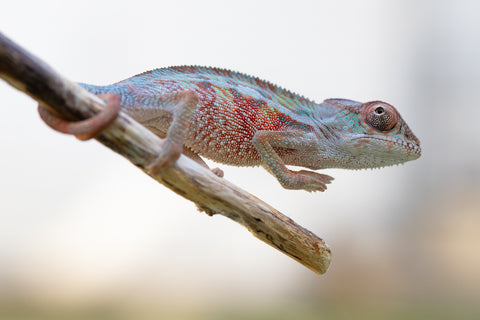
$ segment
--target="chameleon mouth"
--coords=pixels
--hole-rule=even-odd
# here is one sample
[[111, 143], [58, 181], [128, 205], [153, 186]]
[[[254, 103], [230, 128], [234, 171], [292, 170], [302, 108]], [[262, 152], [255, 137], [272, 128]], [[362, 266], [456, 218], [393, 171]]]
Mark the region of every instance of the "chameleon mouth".
[[352, 140], [356, 140], [362, 143], [368, 143], [372, 140], [383, 141], [381, 142], [385, 143], [390, 150], [394, 150], [396, 148], [400, 148], [407, 151], [408, 156], [413, 156], [415, 159], [421, 157], [421, 147], [417, 143], [413, 142], [408, 142], [404, 140], [381, 136], [368, 136], [365, 135], [353, 138]]

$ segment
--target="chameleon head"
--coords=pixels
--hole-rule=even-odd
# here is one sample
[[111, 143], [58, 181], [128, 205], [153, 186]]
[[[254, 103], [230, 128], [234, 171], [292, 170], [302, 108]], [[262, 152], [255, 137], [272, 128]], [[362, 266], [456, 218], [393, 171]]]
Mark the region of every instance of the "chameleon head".
[[343, 154], [348, 158], [345, 164], [347, 168], [373, 168], [387, 166], [402, 163], [419, 158], [421, 154], [420, 142], [410, 129], [398, 112], [392, 105], [381, 101], [375, 101], [364, 103], [357, 103], [347, 100], [342, 100], [332, 99], [325, 102], [342, 108], [341, 114], [337, 121], [341, 134], [339, 145]]

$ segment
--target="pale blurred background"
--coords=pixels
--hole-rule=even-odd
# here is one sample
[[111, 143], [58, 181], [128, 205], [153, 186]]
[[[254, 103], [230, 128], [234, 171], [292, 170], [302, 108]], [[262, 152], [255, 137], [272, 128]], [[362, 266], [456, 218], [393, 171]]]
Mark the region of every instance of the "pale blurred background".
[[480, 1], [384, 1], [380, 0], [348, 1], [134, 1], [3, 1], [0, 10], [0, 30], [72, 80], [97, 84], [111, 83], [150, 69], [173, 65], [202, 65], [223, 67], [258, 76], [318, 101], [335, 96], [363, 101], [381, 99], [396, 105], [422, 143], [423, 155], [419, 160], [399, 166], [373, 171], [325, 170], [336, 179], [327, 192], [315, 194], [283, 190], [276, 180], [261, 168], [238, 168], [222, 166], [226, 178], [269, 203], [327, 241], [333, 252], [333, 261], [327, 274], [319, 276], [255, 238], [239, 225], [221, 216], [210, 217], [197, 211], [195, 206], [149, 178], [121, 157], [94, 141], [83, 143], [50, 130], [37, 118], [35, 102], [0, 80], [0, 319], [480, 319]]

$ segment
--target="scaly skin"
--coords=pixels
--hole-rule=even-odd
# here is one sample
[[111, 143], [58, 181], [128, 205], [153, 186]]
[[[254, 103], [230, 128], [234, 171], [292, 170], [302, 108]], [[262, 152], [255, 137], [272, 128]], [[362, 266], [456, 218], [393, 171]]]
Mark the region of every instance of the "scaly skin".
[[[302, 166], [310, 169], [337, 168], [353, 169], [382, 167], [416, 159], [421, 155], [420, 143], [393, 106], [381, 101], [363, 103], [342, 99], [329, 99], [319, 104], [262, 80], [239, 73], [222, 69], [190, 66], [158, 69], [143, 73], [120, 82], [106, 86], [80, 85], [97, 95], [112, 93], [120, 97], [122, 110], [161, 137], [167, 137], [165, 148], [151, 168], [154, 172], [166, 168], [174, 163], [181, 152], [206, 166], [200, 156], [222, 163], [239, 166], [263, 166], [276, 177], [284, 188], [312, 191], [324, 191], [333, 177], [305, 170], [297, 171], [289, 170], [286, 165]], [[214, 169], [218, 175], [223, 175], [220, 169]]]

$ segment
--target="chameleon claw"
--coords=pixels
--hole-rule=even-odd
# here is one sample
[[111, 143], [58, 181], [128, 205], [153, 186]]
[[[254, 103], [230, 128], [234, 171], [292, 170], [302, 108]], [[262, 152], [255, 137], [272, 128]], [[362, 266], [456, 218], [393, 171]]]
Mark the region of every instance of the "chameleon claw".
[[210, 170], [217, 176], [221, 178], [223, 178], [224, 174], [223, 169], [222, 171], [221, 169], [217, 167]]
[[62, 119], [54, 113], [40, 104], [38, 106], [38, 112], [42, 120], [51, 128], [56, 131], [67, 134], [72, 134], [78, 139], [83, 141], [91, 139], [96, 137], [114, 121], [117, 117], [121, 108], [120, 103], [120, 96], [113, 94], [107, 94], [98, 96], [106, 100], [107, 104], [105, 108], [98, 114], [90, 118], [79, 121], [70, 121]]

